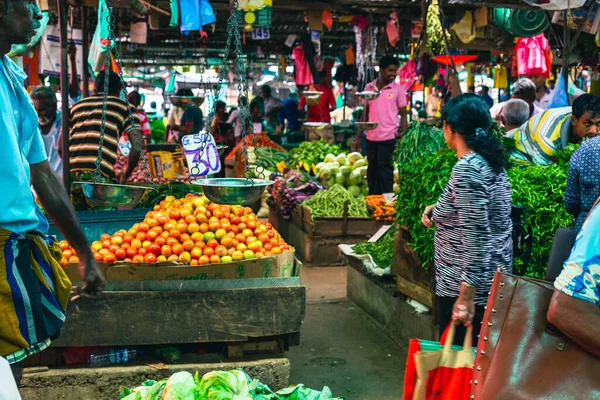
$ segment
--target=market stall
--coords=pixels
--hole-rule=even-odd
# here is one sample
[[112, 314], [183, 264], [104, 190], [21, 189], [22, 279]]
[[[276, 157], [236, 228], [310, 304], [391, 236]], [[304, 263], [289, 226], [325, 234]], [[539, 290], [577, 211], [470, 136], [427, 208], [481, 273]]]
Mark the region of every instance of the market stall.
[[367, 160], [358, 153], [343, 153], [340, 146], [327, 143], [322, 140], [315, 142], [306, 142], [291, 152], [288, 166], [293, 167], [282, 176], [275, 179], [275, 183], [270, 190], [272, 197], [269, 219], [287, 241], [296, 248], [298, 256], [302, 261], [314, 265], [335, 265], [341, 263], [342, 259], [337, 247], [341, 243], [358, 243], [375, 234], [387, 216], [381, 199], [369, 198], [366, 180]]

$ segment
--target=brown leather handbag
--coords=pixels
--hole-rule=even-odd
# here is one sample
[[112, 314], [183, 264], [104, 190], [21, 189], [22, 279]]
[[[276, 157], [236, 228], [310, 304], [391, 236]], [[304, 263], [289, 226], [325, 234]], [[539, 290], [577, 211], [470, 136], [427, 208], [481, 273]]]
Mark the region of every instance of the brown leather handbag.
[[480, 334], [471, 387], [471, 400], [532, 400], [536, 399], [553, 400], [583, 400], [600, 399], [600, 359], [584, 350], [547, 322], [547, 313], [554, 288], [552, 283], [496, 272], [485, 313]]

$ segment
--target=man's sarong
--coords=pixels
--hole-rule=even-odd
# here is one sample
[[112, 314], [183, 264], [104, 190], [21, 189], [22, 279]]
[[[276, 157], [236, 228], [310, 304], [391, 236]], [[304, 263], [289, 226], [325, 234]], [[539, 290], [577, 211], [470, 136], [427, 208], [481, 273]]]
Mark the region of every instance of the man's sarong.
[[50, 344], [50, 340], [57, 338], [65, 319], [65, 314], [71, 288], [71, 283], [59, 263], [63, 255], [55, 239], [39, 233], [30, 233], [25, 236], [0, 229], [0, 313], [2, 320], [0, 324], [0, 355], [7, 359], [9, 363], [17, 363], [30, 356], [46, 349]]

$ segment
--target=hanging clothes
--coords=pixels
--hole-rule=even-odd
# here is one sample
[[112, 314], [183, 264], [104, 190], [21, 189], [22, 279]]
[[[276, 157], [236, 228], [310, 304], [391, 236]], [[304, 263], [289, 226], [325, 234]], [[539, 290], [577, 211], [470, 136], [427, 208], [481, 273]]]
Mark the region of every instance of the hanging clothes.
[[488, 25], [488, 11], [487, 7], [480, 7], [475, 10], [474, 15], [475, 28], [480, 28], [484, 27]]
[[505, 89], [509, 87], [508, 76], [508, 70], [505, 66], [501, 65], [496, 65], [493, 69], [494, 88], [499, 89]]
[[474, 26], [473, 19], [473, 15], [470, 11], [466, 11], [462, 19], [458, 22], [453, 24], [450, 29], [456, 34], [460, 41], [466, 44], [474, 40], [476, 36]]
[[516, 63], [514, 68], [519, 76], [548, 76], [551, 70], [552, 62], [552, 55], [548, 41], [544, 35], [544, 33], [530, 38], [518, 38], [515, 48], [515, 54], [514, 63]]
[[345, 53], [346, 59], [346, 65], [355, 65], [356, 58], [355, 57], [354, 47], [353, 44], [349, 44], [349, 46]]
[[308, 62], [304, 52], [303, 44], [301, 44], [292, 50], [292, 57], [295, 62], [295, 79], [296, 85], [310, 85], [314, 83], [313, 79]]
[[213, 10], [208, 0], [179, 0], [181, 20], [181, 25], [180, 29], [182, 32], [197, 31], [201, 30], [202, 26], [214, 23], [216, 20]]
[[398, 25], [398, 17], [396, 11], [392, 11], [389, 16], [386, 22], [386, 31], [389, 43], [393, 47], [395, 47], [400, 38], [399, 30]]
[[179, 25], [179, 4], [177, 0], [171, 0], [170, 2], [170, 6], [171, 16], [169, 26], [171, 27], [175, 27]]
[[316, 53], [313, 44], [311, 40], [311, 35], [308, 33], [304, 33], [301, 38], [302, 43], [305, 56], [309, 66], [312, 77], [313, 82], [319, 82], [319, 73], [316, 64]]

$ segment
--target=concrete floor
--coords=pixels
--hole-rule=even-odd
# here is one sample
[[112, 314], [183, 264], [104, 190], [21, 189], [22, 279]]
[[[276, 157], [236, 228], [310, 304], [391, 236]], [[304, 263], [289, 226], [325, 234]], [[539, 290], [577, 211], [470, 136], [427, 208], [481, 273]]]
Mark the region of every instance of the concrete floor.
[[291, 364], [291, 383], [302, 383], [316, 390], [328, 385], [335, 396], [342, 396], [349, 400], [389, 400], [401, 398], [406, 352], [394, 342], [361, 310], [345, 298], [346, 288], [346, 267], [313, 268], [305, 267], [302, 271], [302, 279], [307, 288], [307, 303], [306, 320], [302, 328], [300, 346], [291, 348], [287, 355]]

